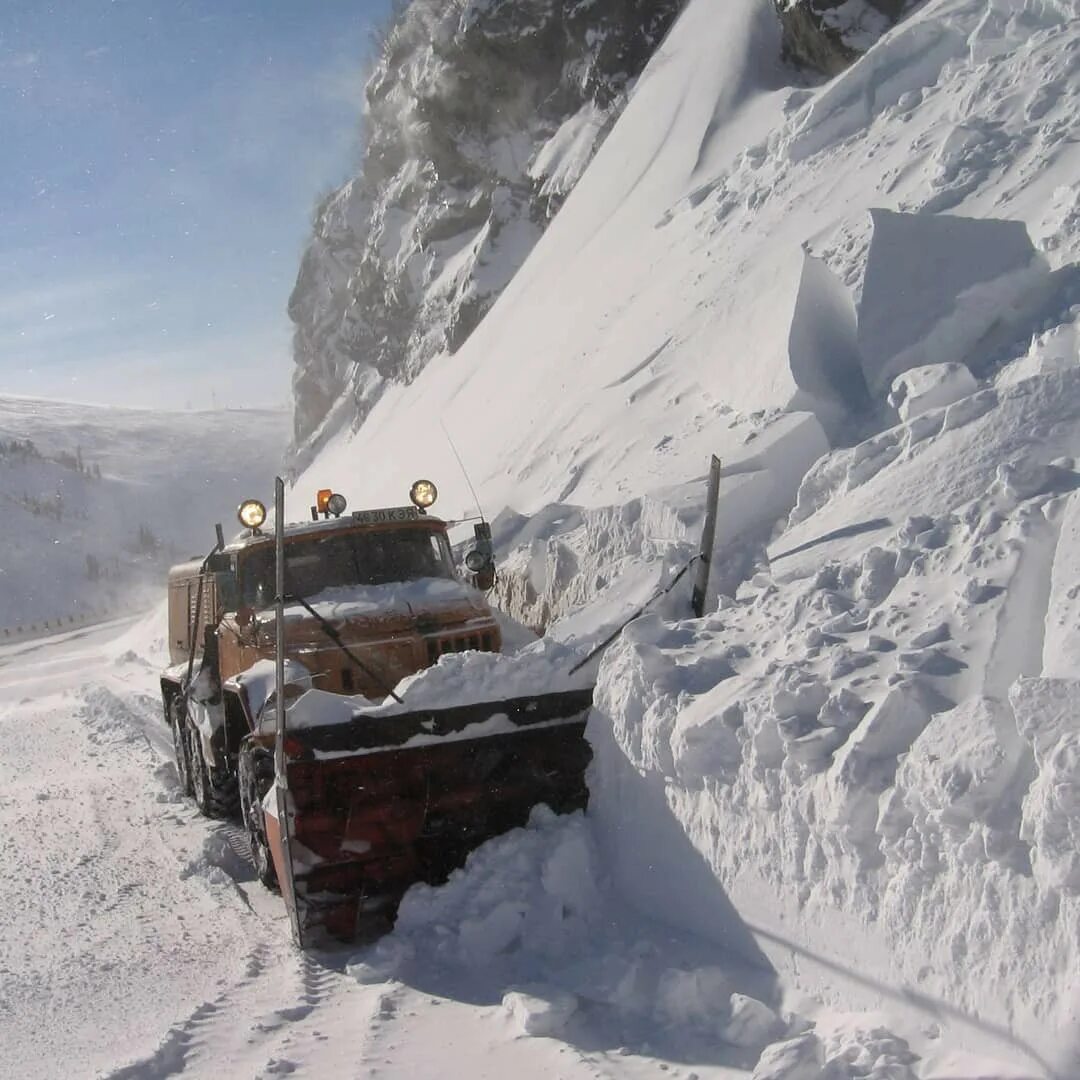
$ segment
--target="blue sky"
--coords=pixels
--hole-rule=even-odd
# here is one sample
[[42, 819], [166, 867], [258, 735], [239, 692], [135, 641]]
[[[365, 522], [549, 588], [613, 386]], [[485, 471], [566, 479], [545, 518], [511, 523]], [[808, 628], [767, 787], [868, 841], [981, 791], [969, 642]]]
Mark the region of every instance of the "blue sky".
[[283, 404], [289, 399], [290, 327], [285, 310], [317, 197], [352, 174], [359, 157], [362, 86], [373, 52], [372, 29], [386, 18], [386, 0], [4, 0], [0, 27], [0, 393], [166, 408]]

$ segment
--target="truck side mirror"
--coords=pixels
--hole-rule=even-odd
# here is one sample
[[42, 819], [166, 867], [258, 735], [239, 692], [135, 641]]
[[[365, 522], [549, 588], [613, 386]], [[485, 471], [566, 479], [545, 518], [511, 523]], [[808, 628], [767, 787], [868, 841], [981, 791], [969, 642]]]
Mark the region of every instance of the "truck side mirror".
[[486, 522], [480, 522], [474, 526], [476, 547], [467, 554], [465, 560], [466, 569], [474, 576], [474, 585], [484, 591], [491, 589], [495, 580], [495, 568], [493, 544], [490, 525]]

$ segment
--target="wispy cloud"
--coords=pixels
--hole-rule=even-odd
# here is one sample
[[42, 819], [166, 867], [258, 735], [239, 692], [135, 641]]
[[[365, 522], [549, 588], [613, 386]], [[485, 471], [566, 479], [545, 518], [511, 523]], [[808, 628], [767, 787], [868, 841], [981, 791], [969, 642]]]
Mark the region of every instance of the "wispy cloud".
[[134, 275], [124, 274], [100, 275], [55, 281], [19, 288], [0, 282], [0, 330], [17, 325], [32, 325], [47, 315], [82, 306], [95, 306], [134, 284], [138, 280]]
[[0, 68], [16, 69], [23, 69], [37, 66], [41, 58], [41, 54], [36, 51], [26, 51], [5, 55], [0, 55]]
[[86, 350], [77, 356], [53, 361], [46, 381], [34, 367], [10, 366], [0, 378], [0, 393], [50, 397], [81, 402], [179, 410], [184, 409], [232, 406], [241, 407], [284, 407], [290, 403], [291, 364], [288, 331], [283, 327], [225, 333], [193, 345], [170, 347], [165, 343]]

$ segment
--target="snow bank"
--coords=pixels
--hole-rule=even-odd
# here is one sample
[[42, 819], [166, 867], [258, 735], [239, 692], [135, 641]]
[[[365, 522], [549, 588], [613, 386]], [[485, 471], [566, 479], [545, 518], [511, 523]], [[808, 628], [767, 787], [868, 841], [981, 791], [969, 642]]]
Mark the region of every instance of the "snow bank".
[[[1076, 719], [1080, 681], [1041, 678], [1045, 656], [1069, 655], [1075, 574], [1070, 528], [1078, 475], [1061, 451], [1080, 451], [1080, 384], [1070, 375], [1032, 378], [991, 399], [986, 413], [967, 407], [972, 398], [920, 416], [851, 450], [849, 461], [876, 462], [866, 476], [823, 488], [813, 474], [804, 485], [816, 494], [773, 545], [775, 570], [762, 568], [731, 603], [703, 620], [672, 624], [643, 618], [611, 649], [601, 668], [589, 736], [595, 745], [591, 806], [620, 885], [647, 910], [722, 940], [732, 934], [732, 914], [715, 903], [719, 886], [748, 920], [769, 957], [798, 983], [819, 991], [851, 970], [877, 984], [848, 990], [869, 1001], [910, 1002], [909, 986], [930, 1011], [953, 1010], [956, 1031], [972, 1042], [987, 1038], [1003, 1051], [1037, 1060], [1048, 1038], [1071, 1023], [1080, 936]], [[835, 527], [865, 521], [871, 509], [896, 515], [870, 530]], [[674, 903], [664, 900], [672, 879], [682, 886]], [[626, 830], [624, 822], [645, 820], [651, 827]], [[927, 435], [912, 430], [932, 416]], [[947, 420], [962, 405], [965, 420]]]
[[[505, 511], [492, 523], [499, 572], [494, 599], [499, 606], [530, 626], [545, 627], [553, 623], [552, 633], [587, 649], [669, 583], [699, 549], [707, 494], [707, 474], [691, 481], [654, 490], [618, 505], [594, 508], [559, 503], [547, 506], [531, 516]], [[732, 590], [741, 576], [748, 547], [760, 541], [792, 504], [805, 472], [829, 446], [818, 417], [806, 411], [751, 418], [732, 417], [731, 427], [742, 431], [739, 445], [722, 461], [714, 549], [711, 604], [719, 592]], [[691, 584], [687, 577], [680, 611], [685, 612]]]
[[[542, 806], [534, 811], [528, 826], [487, 842], [439, 889], [417, 884], [404, 897], [393, 933], [356, 957], [347, 970], [358, 982], [414, 981], [432, 990], [496, 1004], [522, 1035], [558, 1038], [581, 1046], [619, 1048], [619, 1055], [648, 1055], [653, 1071], [665, 1055], [674, 1052], [681, 1062], [745, 1069], [761, 1080], [788, 1080], [801, 1074], [781, 1069], [799, 1047], [804, 1060], [816, 1062], [819, 1071], [804, 1073], [813, 1079], [848, 1080], [869, 1075], [915, 1080], [906, 1066], [915, 1057], [902, 1040], [862, 1017], [822, 1017], [818, 1024], [778, 1009], [767, 973], [748, 969], [716, 953], [708, 944], [676, 934], [627, 910], [607, 881], [591, 828], [581, 813], [559, 818]], [[895, 1070], [867, 1074], [867, 1062]]]

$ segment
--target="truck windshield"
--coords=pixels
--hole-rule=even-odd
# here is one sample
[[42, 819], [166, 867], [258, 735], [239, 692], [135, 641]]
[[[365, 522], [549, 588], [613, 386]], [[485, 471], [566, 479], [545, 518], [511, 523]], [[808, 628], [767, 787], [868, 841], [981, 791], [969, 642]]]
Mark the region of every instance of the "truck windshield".
[[[286, 589], [289, 594], [310, 597], [326, 589], [359, 585], [376, 585], [428, 577], [451, 578], [455, 577], [448, 540], [440, 534], [418, 529], [397, 529], [358, 532], [318, 537], [285, 543]], [[241, 602], [245, 605], [263, 608], [274, 601], [274, 549], [268, 545], [249, 554], [240, 565]]]

